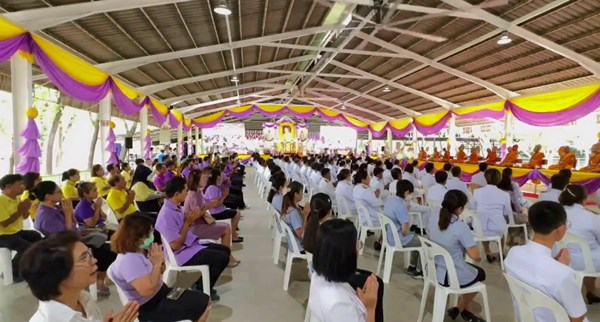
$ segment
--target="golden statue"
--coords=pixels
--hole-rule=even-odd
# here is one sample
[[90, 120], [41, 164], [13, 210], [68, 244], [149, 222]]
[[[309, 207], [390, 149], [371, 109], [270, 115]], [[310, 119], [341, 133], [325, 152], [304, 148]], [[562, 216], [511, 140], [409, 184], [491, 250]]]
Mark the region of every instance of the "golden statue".
[[487, 150], [487, 156], [485, 162], [489, 164], [490, 165], [494, 165], [498, 162], [497, 147], [495, 146], [490, 149], [489, 147]]
[[508, 167], [512, 167], [518, 160], [518, 145], [513, 145], [513, 146], [509, 151], [509, 152], [499, 165], [499, 166]]
[[458, 148], [458, 149], [455, 160], [453, 160], [457, 163], [465, 163], [467, 156], [465, 152], [464, 151], [465, 147], [464, 144], [461, 144]]
[[580, 169], [580, 171], [585, 172], [600, 172], [600, 139], [598, 142], [591, 147], [591, 152], [589, 161], [588, 166], [585, 167]]
[[442, 157], [440, 153], [436, 147], [434, 147], [433, 153], [429, 161], [438, 162], [442, 160]]
[[477, 164], [479, 161], [479, 154], [480, 148], [478, 147], [473, 147], [471, 151], [471, 153], [467, 162], [468, 163], [473, 164]]
[[543, 152], [541, 152], [542, 147], [541, 144], [537, 144], [534, 148], [530, 161], [527, 163], [522, 165], [523, 168], [528, 168], [532, 169], [538, 167], [536, 168], [541, 168], [544, 164], [544, 160], [545, 156]]
[[421, 147], [418, 157], [418, 160], [421, 161], [427, 161], [428, 157], [428, 155], [424, 147]]
[[575, 168], [577, 160], [575, 155], [570, 149], [568, 146], [561, 146], [558, 151], [560, 158], [558, 164], [551, 165], [548, 169], [551, 170], [557, 170], [568, 169], [570, 170]]

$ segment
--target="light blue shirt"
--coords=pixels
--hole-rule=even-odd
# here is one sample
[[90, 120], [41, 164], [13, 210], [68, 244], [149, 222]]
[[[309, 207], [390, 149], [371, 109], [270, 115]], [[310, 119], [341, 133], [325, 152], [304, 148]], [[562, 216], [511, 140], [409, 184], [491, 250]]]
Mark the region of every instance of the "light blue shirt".
[[[465, 258], [466, 249], [476, 245], [473, 235], [466, 223], [454, 216], [451, 221], [447, 229], [443, 231], [440, 230], [438, 225], [430, 225], [430, 230], [429, 232], [431, 240], [438, 244], [449, 252], [454, 262], [458, 278], [459, 284], [464, 285], [473, 281], [477, 275], [477, 270], [466, 263]], [[446, 264], [442, 257], [435, 257], [437, 276], [438, 283], [444, 284], [447, 271]]]
[[[290, 207], [287, 212], [287, 215], [283, 216], [283, 220], [292, 230], [296, 238], [297, 243], [299, 246], [300, 252], [304, 250], [302, 245], [301, 236], [296, 236], [296, 229], [302, 228], [304, 223], [302, 217], [300, 213], [296, 208]], [[290, 242], [288, 239], [288, 244]]]
[[[415, 237], [415, 233], [410, 233], [404, 234], [402, 231], [402, 225], [407, 223], [411, 220], [407, 209], [403, 199], [395, 195], [391, 195], [386, 201], [384, 205], [384, 214], [394, 222], [395, 226], [390, 228], [398, 231], [402, 245], [406, 245]], [[390, 246], [396, 246], [393, 238], [392, 231], [388, 229], [387, 234], [387, 241]]]
[[279, 193], [277, 193], [273, 196], [272, 201], [272, 207], [280, 213], [281, 213], [283, 200], [283, 195]]

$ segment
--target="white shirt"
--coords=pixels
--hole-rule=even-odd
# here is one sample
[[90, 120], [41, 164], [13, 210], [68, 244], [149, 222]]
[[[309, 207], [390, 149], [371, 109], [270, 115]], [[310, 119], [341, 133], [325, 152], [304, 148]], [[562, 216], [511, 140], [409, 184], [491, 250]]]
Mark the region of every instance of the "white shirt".
[[446, 184], [446, 188], [449, 190], [459, 190], [466, 194], [470, 202], [474, 199], [471, 192], [468, 188], [466, 183], [459, 179], [459, 178], [454, 177], [448, 179]]
[[402, 179], [410, 181], [413, 185], [415, 189], [421, 189], [422, 187], [421, 183], [413, 174], [406, 172], [405, 171], [402, 175]]
[[367, 169], [369, 176], [373, 176], [373, 172], [375, 167], [376, 166], [372, 163], [368, 165], [367, 168]]
[[474, 184], [478, 185], [480, 187], [486, 186], [487, 184], [487, 182], [485, 178], [484, 172], [479, 172], [474, 175], [473, 175], [471, 179], [471, 183]]
[[384, 185], [383, 181], [376, 177], [372, 177], [370, 183], [370, 187], [375, 193], [378, 189], [380, 192], [381, 193], [383, 193], [384, 189]]
[[348, 283], [341, 283], [329, 282], [323, 277], [314, 272], [311, 277], [310, 291], [308, 305], [313, 316], [320, 322], [367, 322], [367, 312], [365, 307], [352, 288]]
[[[373, 225], [379, 226], [379, 212], [382, 212], [382, 203], [381, 199], [377, 198], [372, 190], [368, 187], [361, 184], [359, 184], [354, 187], [353, 192], [353, 197], [356, 202], [361, 202], [367, 209]], [[365, 221], [363, 224], [367, 224]]]
[[422, 174], [421, 178], [421, 182], [425, 190], [429, 189], [431, 187], [436, 184], [435, 177], [431, 174], [426, 172]]
[[338, 182], [337, 187], [336, 185], [335, 193], [344, 196], [348, 204], [348, 206], [352, 208], [351, 211], [354, 211], [355, 207], [355, 205], [353, 197], [353, 191], [354, 187], [351, 183], [346, 180], [345, 180]]
[[313, 171], [313, 172], [310, 176], [310, 185], [313, 187], [318, 188], [320, 182], [322, 178], [321, 174], [317, 171]]
[[441, 203], [444, 199], [447, 189], [446, 187], [440, 184], [436, 183], [436, 184], [429, 188], [428, 191], [427, 196], [427, 200], [434, 201]]
[[331, 199], [333, 202], [335, 199], [335, 189], [332, 183], [328, 180], [324, 178], [322, 178], [318, 186], [318, 190], [319, 192], [327, 194]]
[[540, 194], [539, 201], [551, 201], [558, 202], [559, 195], [560, 195], [562, 191], [557, 189], [549, 189], [549, 190]]
[[[576, 281], [575, 272], [569, 267], [552, 258], [551, 249], [532, 241], [528, 241], [526, 245], [512, 247], [504, 261], [507, 274], [523, 282], [547, 295], [555, 300], [564, 307], [569, 317], [580, 317], [586, 314], [587, 310], [581, 294], [581, 287]], [[534, 315], [537, 322], [551, 322], [556, 321], [551, 311], [546, 309], [534, 309]], [[583, 321], [588, 321], [587, 318]]]
[[[568, 231], [573, 234], [583, 238], [587, 241], [591, 252], [592, 258], [596, 271], [600, 270], [600, 216], [593, 213], [588, 210], [583, 206], [579, 204], [576, 204], [572, 206], [565, 206], [567, 217], [571, 224]], [[569, 244], [568, 247], [571, 257], [571, 266], [574, 270], [581, 271], [585, 270], [585, 266], [582, 251], [576, 244]]]
[[512, 212], [510, 196], [507, 192], [503, 191], [494, 185], [488, 185], [475, 190], [473, 199], [475, 209], [481, 223], [484, 236], [498, 236], [503, 234], [507, 228], [506, 216], [512, 215]]
[[386, 185], [390, 184], [393, 180], [393, 178], [391, 174], [391, 171], [386, 169], [383, 173], [383, 181], [384, 185]]
[[391, 196], [392, 196], [396, 195], [397, 189], [397, 184], [398, 180], [394, 180], [390, 183], [388, 191]]
[[96, 304], [88, 292], [81, 292], [79, 300], [87, 316], [85, 319], [80, 312], [75, 311], [66, 305], [53, 300], [49, 301], [40, 301], [38, 309], [28, 322], [102, 322], [104, 318], [101, 313]]

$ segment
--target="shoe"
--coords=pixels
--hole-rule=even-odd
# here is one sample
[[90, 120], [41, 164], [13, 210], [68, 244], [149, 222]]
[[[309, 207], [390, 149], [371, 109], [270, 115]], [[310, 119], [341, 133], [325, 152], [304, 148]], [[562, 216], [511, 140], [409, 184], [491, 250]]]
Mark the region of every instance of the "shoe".
[[498, 259], [494, 256], [490, 255], [486, 255], [486, 260], [487, 258], [488, 263], [493, 263]]
[[599, 297], [594, 294], [590, 292], [588, 292], [587, 294], [586, 292], [586, 297], [588, 304], [600, 303], [600, 297]]
[[412, 232], [414, 232], [418, 230], [418, 227], [415, 225], [411, 225], [410, 229], [408, 229]]
[[374, 248], [376, 251], [380, 251], [382, 247], [381, 243], [377, 241], [375, 241], [374, 244]]
[[210, 298], [212, 302], [216, 302], [220, 300], [220, 296], [217, 293], [217, 291], [213, 289], [214, 290], [211, 290]]
[[416, 268], [417, 267], [409, 266], [406, 272], [409, 275], [414, 278], [419, 279], [423, 279], [423, 273]]
[[454, 307], [447, 310], [447, 312], [448, 316], [453, 320], [455, 320], [457, 318], [460, 313], [458, 307]]
[[461, 316], [464, 321], [467, 322], [486, 322], [485, 320], [477, 316], [471, 312], [465, 310], [461, 312]]
[[233, 239], [232, 242], [235, 243], [240, 243], [244, 241], [244, 238], [242, 237], [238, 237], [237, 239]]
[[239, 266], [239, 264], [242, 262], [239, 260], [234, 260], [229, 262], [228, 267], [233, 268]]

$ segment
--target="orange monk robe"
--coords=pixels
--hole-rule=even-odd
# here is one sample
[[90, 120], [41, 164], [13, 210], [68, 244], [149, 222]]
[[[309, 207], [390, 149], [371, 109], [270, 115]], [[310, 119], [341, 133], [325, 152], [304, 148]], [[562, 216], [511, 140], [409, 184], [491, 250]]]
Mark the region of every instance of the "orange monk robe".
[[455, 161], [458, 163], [465, 163], [467, 157], [465, 152], [463, 151], [465, 150], [458, 150], [457, 154], [456, 155]]
[[493, 165], [497, 163], [498, 161], [498, 159], [497, 152], [493, 150], [489, 152], [486, 159], [486, 163]]
[[544, 164], [544, 162], [545, 156], [543, 152], [536, 152], [531, 158], [529, 162], [530, 163], [524, 164], [521, 166], [524, 168], [534, 168], [536, 167], [541, 168]]
[[442, 160], [443, 161], [449, 161], [451, 158], [450, 152], [447, 149], [444, 153]]
[[594, 154], [596, 155], [592, 156], [588, 164], [589, 165], [585, 167], [580, 169], [579, 171], [586, 172], [600, 172], [600, 154]]
[[511, 150], [506, 156], [504, 160], [498, 165], [506, 167], [512, 167], [516, 162], [517, 164], [518, 156], [518, 152], [519, 151]]
[[472, 151], [467, 162], [467, 163], [476, 164], [479, 162], [479, 155], [477, 151]]
[[419, 161], [426, 161], [428, 157], [428, 156], [427, 152], [423, 150], [423, 151], [420, 152], [418, 158]]
[[573, 152], [569, 151], [561, 158], [560, 157], [559, 163], [551, 166], [547, 169], [553, 170], [557, 170], [568, 169], [570, 170], [575, 168], [577, 160], [575, 155]]
[[435, 151], [432, 156], [429, 160], [432, 161], [439, 161], [443, 158], [442, 157], [439, 151]]

